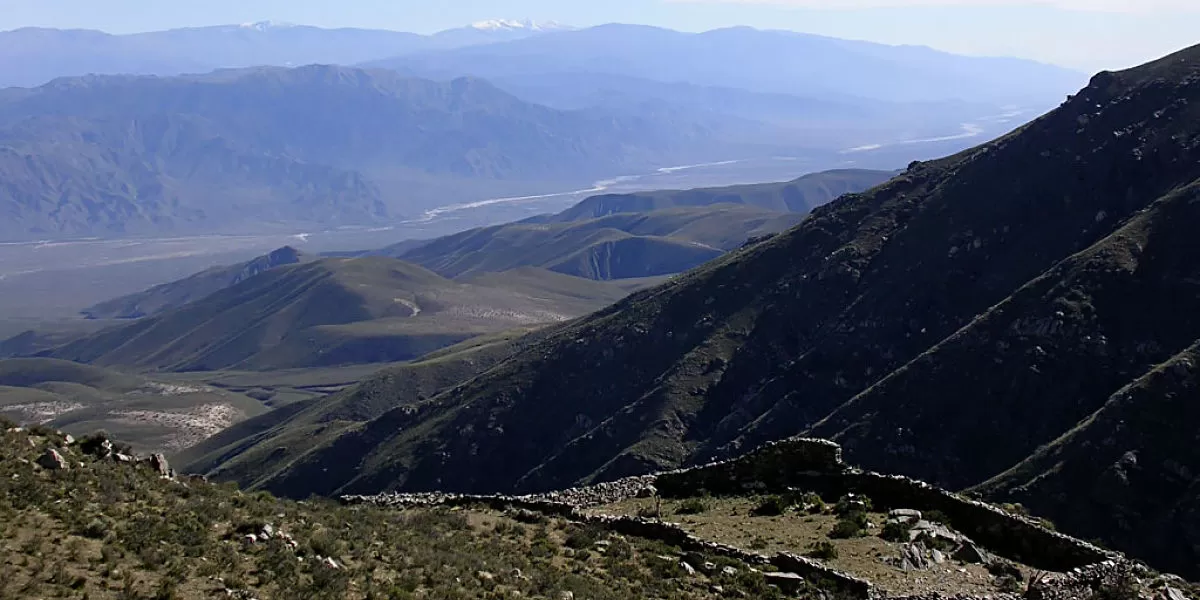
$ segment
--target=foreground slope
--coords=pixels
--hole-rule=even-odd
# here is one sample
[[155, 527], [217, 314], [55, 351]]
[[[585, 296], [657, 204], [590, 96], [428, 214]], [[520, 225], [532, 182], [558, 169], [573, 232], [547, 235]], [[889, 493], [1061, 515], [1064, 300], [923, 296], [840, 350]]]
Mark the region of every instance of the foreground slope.
[[88, 363], [160, 370], [272, 369], [407, 360], [477, 335], [537, 323], [563, 321], [616, 301], [628, 293], [622, 287], [538, 270], [476, 284], [468, 282], [452, 282], [418, 266], [388, 257], [334, 258], [272, 269], [183, 307], [76, 340], [49, 353], [55, 357]]
[[[334, 441], [264, 484], [288, 493], [392, 489], [541, 489], [697, 462], [806, 430], [842, 440], [850, 458], [868, 467], [884, 466], [956, 487], [986, 481], [1051, 442], [1102, 407], [1112, 393], [1200, 338], [1194, 314], [1195, 245], [1186, 237], [1200, 166], [1200, 53], [1200, 46], [1126, 72], [1100, 74], [1061, 107], [1004, 138], [942, 160], [915, 165], [888, 184], [818, 209], [799, 227], [573, 323], [485, 374], [414, 408], [392, 411]], [[1163, 560], [1161, 550], [1125, 546], [1151, 560]], [[1194, 553], [1195, 539], [1172, 544], [1174, 552]], [[1092, 360], [1073, 358], [1075, 346], [1089, 350]], [[350, 461], [359, 469], [328, 469]], [[1049, 336], [1057, 345], [1037, 344]]]
[[[709, 556], [730, 570], [703, 577], [688, 574], [680, 564], [681, 549], [653, 540], [618, 534], [562, 519], [481, 506], [452, 510], [434, 507], [405, 510], [342, 506], [326, 501], [292, 502], [199, 481], [164, 479], [151, 461], [127, 462], [96, 456], [94, 447], [67, 443], [52, 431], [10, 431], [0, 422], [0, 562], [3, 566], [0, 595], [7, 598], [84, 597], [96, 599], [171, 598], [190, 600], [215, 597], [348, 599], [391, 598], [577, 597], [604, 600], [651, 597], [681, 600], [721, 598], [727, 594], [772, 599], [785, 597], [761, 573], [740, 562]], [[64, 461], [65, 470], [41, 466], [51, 450]]]

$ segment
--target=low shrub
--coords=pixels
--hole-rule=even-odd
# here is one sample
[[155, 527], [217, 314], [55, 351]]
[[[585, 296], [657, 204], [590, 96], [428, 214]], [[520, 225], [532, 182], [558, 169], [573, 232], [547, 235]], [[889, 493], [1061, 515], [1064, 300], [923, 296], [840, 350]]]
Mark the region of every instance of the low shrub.
[[905, 542], [909, 541], [910, 533], [910, 525], [900, 521], [892, 521], [885, 524], [880, 534], [881, 538], [887, 541], [894, 542]]
[[834, 544], [826, 540], [822, 540], [814, 543], [809, 549], [806, 556], [822, 560], [832, 560], [838, 558], [838, 550]]
[[775, 516], [782, 515], [790, 506], [781, 496], [775, 495], [764, 497], [753, 511], [753, 514], [759, 516]]
[[854, 512], [844, 515], [839, 519], [830, 533], [828, 537], [839, 539], [865, 536], [868, 523], [868, 518], [866, 512]]
[[682, 515], [701, 514], [705, 512], [709, 509], [708, 503], [700, 498], [691, 498], [686, 500], [676, 509], [675, 514]]

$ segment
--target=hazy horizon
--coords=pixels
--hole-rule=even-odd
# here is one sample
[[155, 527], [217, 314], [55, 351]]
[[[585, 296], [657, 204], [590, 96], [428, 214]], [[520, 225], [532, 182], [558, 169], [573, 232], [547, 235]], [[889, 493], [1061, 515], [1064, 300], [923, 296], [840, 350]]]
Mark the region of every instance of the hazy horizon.
[[101, 6], [80, 0], [63, 0], [50, 6], [42, 2], [14, 0], [0, 19], [0, 29], [10, 30], [25, 27], [98, 30], [118, 34], [270, 21], [326, 28], [378, 29], [428, 34], [493, 19], [552, 21], [583, 28], [609, 23], [643, 24], [690, 32], [740, 26], [791, 31], [895, 45], [917, 45], [969, 56], [1003, 56], [1029, 59], [1086, 71], [1124, 69], [1199, 42], [1194, 32], [1200, 30], [1200, 7], [1176, 0], [1136, 3], [1130, 0], [1032, 2], [1021, 0], [859, 0], [838, 3], [821, 0], [615, 0], [601, 5], [543, 0], [511, 0], [501, 3], [466, 1], [442, 3], [435, 12], [407, 1], [351, 0], [332, 6], [312, 1], [288, 2], [269, 0], [251, 3], [218, 0], [200, 5], [166, 6], [144, 0], [113, 0]]

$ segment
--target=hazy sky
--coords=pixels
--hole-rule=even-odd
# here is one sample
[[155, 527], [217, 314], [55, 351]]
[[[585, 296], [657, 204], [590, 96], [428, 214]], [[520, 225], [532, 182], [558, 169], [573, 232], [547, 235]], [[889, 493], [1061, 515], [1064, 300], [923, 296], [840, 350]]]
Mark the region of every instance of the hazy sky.
[[959, 53], [1022, 56], [1092, 71], [1130, 66], [1200, 41], [1200, 0], [435, 0], [0, 0], [0, 30], [29, 26], [89, 28], [121, 33], [180, 27], [272, 20], [329, 27], [373, 27], [426, 33], [479, 20], [500, 18], [554, 20], [578, 26], [615, 22], [640, 23], [693, 31], [736, 25], [784, 29], [889, 43], [922, 44]]

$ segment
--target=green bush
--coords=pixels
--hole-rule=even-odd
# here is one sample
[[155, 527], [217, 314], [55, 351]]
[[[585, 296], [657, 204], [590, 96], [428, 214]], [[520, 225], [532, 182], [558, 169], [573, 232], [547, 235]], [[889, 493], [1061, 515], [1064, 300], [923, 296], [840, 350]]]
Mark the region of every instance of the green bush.
[[571, 528], [565, 539], [564, 543], [567, 547], [578, 550], [590, 548], [594, 546], [598, 541], [604, 537], [603, 531], [596, 527], [592, 526], [576, 526]]
[[691, 498], [686, 500], [676, 509], [675, 514], [682, 515], [700, 514], [706, 512], [709, 508], [707, 502], [700, 498]]
[[838, 558], [838, 550], [834, 544], [826, 540], [822, 540], [814, 543], [806, 554], [810, 557], [823, 560], [832, 560]]
[[904, 522], [898, 521], [893, 521], [885, 524], [880, 534], [881, 539], [893, 542], [907, 542], [909, 539], [910, 526]]
[[869, 497], [853, 494], [849, 494], [839, 499], [834, 508], [834, 512], [839, 515], [845, 515], [857, 512], [866, 512], [872, 510], [872, 503]]
[[828, 537], [841, 539], [857, 537], [861, 537], [866, 534], [866, 529], [868, 522], [867, 513], [859, 511], [850, 513], [842, 516], [835, 525]]
[[775, 495], [764, 497], [753, 511], [753, 514], [759, 516], [775, 516], [782, 515], [790, 506], [781, 496]]

